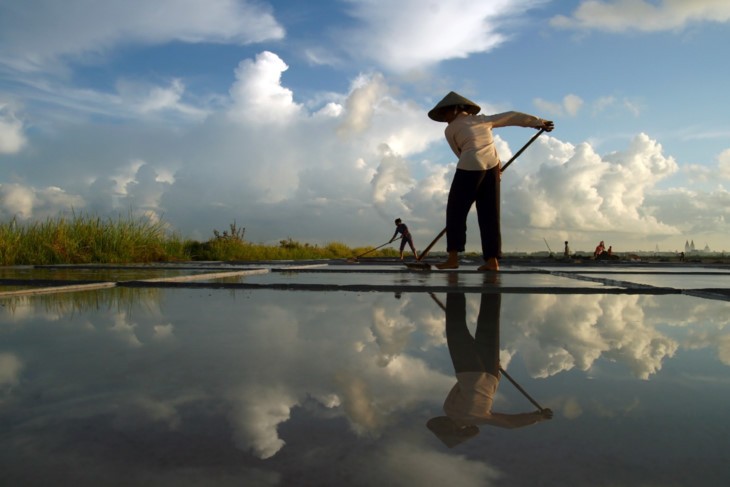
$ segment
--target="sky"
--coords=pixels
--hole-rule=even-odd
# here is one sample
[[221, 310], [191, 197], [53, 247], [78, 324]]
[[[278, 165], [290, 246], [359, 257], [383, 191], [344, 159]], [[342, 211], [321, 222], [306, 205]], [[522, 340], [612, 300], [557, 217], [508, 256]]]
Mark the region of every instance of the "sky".
[[[730, 122], [726, 89], [730, 73], [724, 50], [730, 43], [730, 4], [724, 0], [439, 0], [326, 0], [318, 2], [238, 0], [65, 0], [0, 0], [0, 221], [39, 221], [73, 213], [115, 218], [131, 216], [161, 221], [181, 237], [205, 240], [234, 222], [251, 242], [273, 244], [288, 238], [314, 244], [380, 245], [390, 239], [398, 216], [409, 225], [418, 248], [424, 248], [445, 225], [445, 205], [456, 161], [443, 136], [444, 124], [431, 121], [425, 114], [452, 89], [481, 105], [483, 114], [515, 110], [555, 121], [555, 131], [542, 135], [502, 175], [502, 232], [504, 252], [562, 251], [566, 239], [573, 251], [592, 251], [600, 239], [617, 251], [682, 251], [689, 240], [698, 249], [730, 251]], [[505, 162], [535, 134], [532, 129], [510, 127], [495, 130], [498, 151]], [[469, 220], [467, 250], [480, 248], [474, 211]]]

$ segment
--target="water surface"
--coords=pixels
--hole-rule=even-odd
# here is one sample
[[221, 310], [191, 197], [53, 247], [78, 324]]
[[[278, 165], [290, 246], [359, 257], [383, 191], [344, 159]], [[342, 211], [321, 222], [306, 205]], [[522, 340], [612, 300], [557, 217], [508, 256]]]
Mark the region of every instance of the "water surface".
[[[442, 405], [456, 379], [445, 336], [445, 292], [430, 292], [426, 282], [422, 292], [336, 292], [229, 289], [121, 288], [0, 300], [0, 485], [474, 485], [723, 485], [730, 479], [727, 406], [730, 402], [730, 304], [724, 301], [681, 295], [502, 293], [499, 344], [502, 365], [539, 405], [554, 410], [553, 420], [513, 430], [482, 426], [477, 436], [450, 449], [425, 426], [429, 419], [443, 414]], [[495, 397], [494, 410], [508, 413], [531, 412], [537, 408], [504, 378]], [[468, 328], [474, 333], [483, 294], [468, 291], [465, 295]]]

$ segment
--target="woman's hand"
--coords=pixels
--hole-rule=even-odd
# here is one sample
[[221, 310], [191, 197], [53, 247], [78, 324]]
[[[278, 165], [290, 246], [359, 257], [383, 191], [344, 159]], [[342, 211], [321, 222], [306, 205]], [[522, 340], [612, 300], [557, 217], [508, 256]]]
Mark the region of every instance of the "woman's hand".
[[548, 408], [545, 408], [537, 412], [545, 419], [551, 419], [553, 418], [553, 414], [552, 410]]
[[537, 127], [538, 129], [542, 129], [546, 131], [547, 132], [551, 132], [554, 128], [554, 122], [552, 121], [547, 120], [543, 120], [541, 126]]

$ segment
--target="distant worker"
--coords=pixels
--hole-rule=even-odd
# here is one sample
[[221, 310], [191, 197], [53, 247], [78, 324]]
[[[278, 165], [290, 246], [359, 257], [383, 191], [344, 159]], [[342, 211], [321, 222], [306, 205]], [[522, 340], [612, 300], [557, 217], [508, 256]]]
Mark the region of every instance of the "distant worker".
[[594, 258], [598, 258], [606, 251], [604, 241], [600, 241], [594, 252]]
[[413, 253], [414, 257], [418, 260], [418, 255], [415, 248], [412, 237], [410, 233], [406, 224], [401, 222], [403, 221], [398, 217], [394, 222], [396, 226], [395, 232], [389, 241], [392, 242], [396, 239], [396, 236], [400, 233], [402, 237], [400, 244], [400, 260], [403, 260], [404, 254], [403, 256], [405, 245], [408, 244]]
[[568, 243], [568, 241], [565, 241], [564, 256], [565, 258], [569, 258], [570, 256], [570, 251]]
[[609, 257], [612, 256], [612, 246], [609, 246], [608, 251], [607, 249], [607, 253]]

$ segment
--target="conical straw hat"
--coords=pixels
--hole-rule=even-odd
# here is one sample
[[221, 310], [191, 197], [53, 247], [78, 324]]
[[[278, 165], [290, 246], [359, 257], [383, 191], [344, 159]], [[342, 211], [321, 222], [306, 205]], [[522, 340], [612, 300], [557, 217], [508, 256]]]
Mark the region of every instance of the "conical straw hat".
[[455, 106], [460, 105], [464, 106], [465, 111], [475, 116], [481, 110], [480, 106], [468, 99], [452, 91], [451, 91], [432, 109], [428, 113], [429, 118], [435, 121], [442, 122], [446, 121], [444, 118], [445, 113], [451, 110]]

